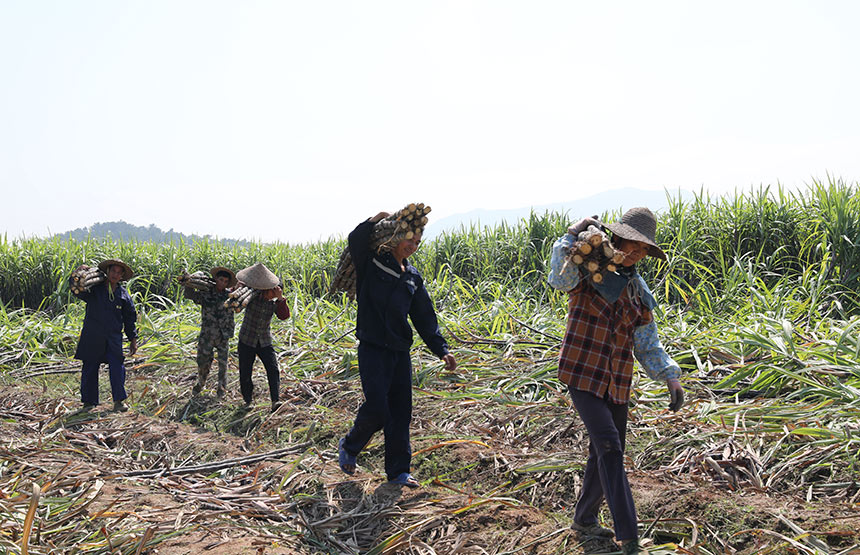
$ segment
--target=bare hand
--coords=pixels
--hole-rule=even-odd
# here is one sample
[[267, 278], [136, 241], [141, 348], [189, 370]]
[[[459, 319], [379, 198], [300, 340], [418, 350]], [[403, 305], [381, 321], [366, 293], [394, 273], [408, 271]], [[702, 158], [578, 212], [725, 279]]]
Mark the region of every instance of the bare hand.
[[369, 219], [370, 222], [374, 222], [375, 223], [381, 221], [381, 220], [390, 216], [390, 213], [386, 212], [383, 211], [374, 216]]
[[457, 363], [453, 355], [449, 353], [442, 357], [442, 360], [445, 364], [445, 369], [449, 371], [454, 371], [457, 367]]
[[568, 229], [568, 233], [575, 236], [587, 229], [589, 225], [593, 225], [599, 228], [602, 224], [595, 218], [588, 217], [584, 218], [577, 223], [572, 225]]
[[684, 404], [684, 391], [678, 380], [672, 379], [667, 381], [667, 386], [669, 390], [671, 400], [669, 405], [669, 409], [674, 412], [676, 412], [682, 408]]
[[137, 350], [137, 339], [135, 338], [130, 340], [129, 355], [130, 356], [132, 356], [136, 354]]
[[276, 301], [282, 300], [284, 298], [282, 289], [279, 285], [271, 289], [272, 293], [273, 292]]

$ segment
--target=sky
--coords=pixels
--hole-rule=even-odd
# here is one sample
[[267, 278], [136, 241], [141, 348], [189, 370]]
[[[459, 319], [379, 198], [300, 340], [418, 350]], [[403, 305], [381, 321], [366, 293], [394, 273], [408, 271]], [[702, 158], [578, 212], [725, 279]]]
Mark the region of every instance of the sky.
[[859, 3], [851, 1], [533, 1], [242, 1], [1, 0], [0, 5], [0, 184], [4, 198], [0, 230], [8, 239], [45, 235], [114, 220], [221, 237], [302, 243], [344, 234], [366, 217], [416, 201], [431, 205], [435, 218], [481, 209], [503, 209], [573, 200], [616, 188], [705, 190], [715, 195], [769, 184], [797, 188], [831, 175], [854, 183], [860, 176], [860, 71]]

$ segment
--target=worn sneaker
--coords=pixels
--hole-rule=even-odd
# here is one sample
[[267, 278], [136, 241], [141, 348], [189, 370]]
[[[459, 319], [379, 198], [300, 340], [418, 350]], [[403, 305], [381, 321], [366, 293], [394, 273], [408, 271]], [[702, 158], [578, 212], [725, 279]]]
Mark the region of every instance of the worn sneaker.
[[98, 406], [94, 404], [92, 404], [84, 403], [79, 411], [84, 412], [88, 412], [94, 409]]
[[202, 386], [199, 382], [193, 386], [192, 392], [192, 396], [196, 396], [200, 394], [202, 390]]
[[571, 529], [585, 536], [610, 538], [614, 536], [614, 532], [611, 530], [596, 523], [586, 524], [581, 524], [574, 521], [571, 525]]
[[225, 397], [226, 395], [226, 391], [223, 387], [219, 387], [216, 392], [216, 397], [218, 401], [222, 401]]
[[118, 402], [114, 402], [113, 409], [114, 411], [119, 412], [125, 412], [129, 410], [127, 405], [122, 401], [116, 401]]

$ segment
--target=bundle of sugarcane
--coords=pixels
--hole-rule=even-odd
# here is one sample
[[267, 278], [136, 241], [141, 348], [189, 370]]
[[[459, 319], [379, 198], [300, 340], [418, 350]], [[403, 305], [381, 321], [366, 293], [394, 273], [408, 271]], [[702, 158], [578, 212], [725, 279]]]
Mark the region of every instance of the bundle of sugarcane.
[[[370, 238], [370, 248], [378, 253], [390, 250], [402, 241], [410, 239], [419, 233], [423, 233], [424, 227], [428, 221], [427, 214], [431, 213], [431, 207], [420, 203], [412, 203], [395, 213], [375, 223]], [[330, 288], [331, 293], [346, 292], [350, 299], [354, 299], [356, 294], [355, 268], [347, 245], [342, 252]]]
[[342, 250], [335, 273], [330, 286], [331, 293], [341, 292], [345, 292], [349, 298], [354, 300], [356, 295], [356, 282], [355, 269], [348, 246]]
[[248, 287], [244, 285], [240, 285], [228, 293], [228, 297], [224, 304], [226, 308], [234, 310], [234, 312], [238, 313], [242, 311], [259, 292], [259, 290]]
[[570, 254], [565, 262], [565, 266], [569, 263], [580, 266], [588, 272], [593, 282], [600, 283], [604, 280], [604, 272], [615, 272], [625, 257], [625, 253], [615, 249], [604, 232], [592, 224], [584, 231], [580, 232], [575, 243], [570, 250]]
[[92, 286], [101, 283], [106, 279], [106, 275], [97, 267], [91, 267], [84, 265], [72, 272], [70, 279], [70, 287], [73, 293], [78, 294], [85, 292], [89, 292]]
[[202, 271], [198, 271], [191, 274], [185, 272], [180, 276], [177, 279], [181, 285], [202, 291], [209, 291], [213, 289], [215, 285], [215, 280], [207, 273]]

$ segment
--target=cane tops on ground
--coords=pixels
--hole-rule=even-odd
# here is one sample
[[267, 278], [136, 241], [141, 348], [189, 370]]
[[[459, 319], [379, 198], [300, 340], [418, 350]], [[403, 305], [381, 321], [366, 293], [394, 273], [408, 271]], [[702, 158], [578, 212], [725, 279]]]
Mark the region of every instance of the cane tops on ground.
[[264, 290], [271, 289], [279, 285], [280, 281], [278, 277], [272, 272], [262, 263], [257, 263], [240, 271], [236, 274], [236, 278], [246, 286], [253, 289]]

